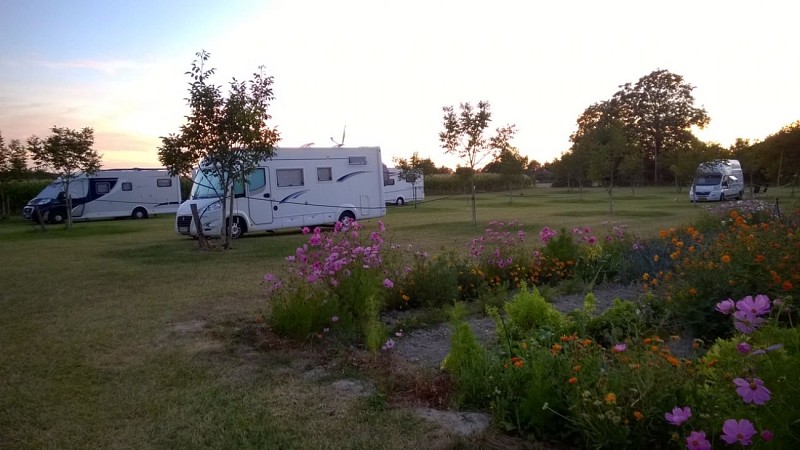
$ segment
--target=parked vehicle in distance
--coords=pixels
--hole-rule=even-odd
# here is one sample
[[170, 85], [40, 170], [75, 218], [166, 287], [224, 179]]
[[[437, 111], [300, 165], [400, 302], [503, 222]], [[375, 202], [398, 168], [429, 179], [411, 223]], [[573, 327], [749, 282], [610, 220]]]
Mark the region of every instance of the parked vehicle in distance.
[[233, 214], [223, 216], [220, 196], [223, 191], [218, 178], [197, 169], [189, 200], [181, 205], [176, 216], [176, 233], [183, 235], [197, 236], [197, 228], [192, 218], [191, 205], [197, 206], [203, 234], [207, 236], [222, 236], [228, 221], [232, 221], [231, 232], [233, 238], [239, 238], [246, 233], [333, 224], [349, 219], [354, 220], [382, 217], [387, 212], [383, 199], [383, 180], [380, 147], [340, 148], [277, 148], [274, 157], [261, 161], [255, 171], [249, 175], [247, 183], [238, 182], [234, 187]]
[[424, 177], [420, 172], [416, 177], [412, 174], [407, 174], [404, 178], [399, 168], [388, 168], [384, 166], [383, 178], [384, 198], [386, 204], [393, 204], [397, 206], [401, 206], [410, 201], [417, 202], [424, 200]]
[[727, 199], [742, 199], [744, 195], [744, 178], [742, 169], [738, 160], [714, 160], [699, 164], [689, 194], [690, 201], [723, 201]]
[[[170, 176], [167, 170], [162, 168], [154, 169], [131, 168], [100, 170], [92, 174], [81, 173], [71, 179], [69, 186], [72, 208], [72, 220], [83, 221], [130, 217], [136, 219], [142, 219], [159, 214], [175, 214], [182, 200], [179, 176]], [[56, 224], [63, 223], [67, 218], [67, 201], [64, 181], [60, 176], [42, 191], [23, 208], [23, 217], [28, 220], [37, 221], [41, 218], [44, 222]]]

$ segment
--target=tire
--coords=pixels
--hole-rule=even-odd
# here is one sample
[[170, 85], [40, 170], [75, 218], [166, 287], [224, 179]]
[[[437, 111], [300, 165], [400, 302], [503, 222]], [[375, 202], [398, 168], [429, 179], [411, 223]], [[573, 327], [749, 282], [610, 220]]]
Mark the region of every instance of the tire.
[[148, 218], [148, 214], [145, 208], [138, 207], [133, 210], [131, 217], [134, 219], [146, 219]]
[[54, 210], [49, 212], [48, 218], [48, 222], [52, 224], [60, 224], [64, 223], [66, 219], [66, 215], [65, 211], [58, 210]]
[[234, 217], [231, 226], [231, 239], [238, 239], [242, 237], [246, 231], [246, 226], [242, 218], [238, 217]]
[[398, 197], [396, 200], [395, 205], [398, 206], [403, 206], [405, 203], [404, 199], [402, 197]]
[[339, 222], [346, 223], [350, 221], [355, 221], [356, 218], [354, 213], [351, 211], [346, 211], [342, 212], [338, 220]]

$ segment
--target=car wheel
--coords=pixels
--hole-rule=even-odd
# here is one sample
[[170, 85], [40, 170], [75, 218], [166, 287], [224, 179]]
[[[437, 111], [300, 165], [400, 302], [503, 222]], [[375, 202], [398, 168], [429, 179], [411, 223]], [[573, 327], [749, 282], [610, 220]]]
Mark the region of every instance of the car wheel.
[[66, 215], [64, 211], [56, 210], [49, 212], [49, 222], [52, 224], [63, 224], [66, 219]]
[[244, 235], [245, 231], [245, 226], [242, 218], [238, 217], [234, 217], [231, 226], [231, 239], [239, 239]]

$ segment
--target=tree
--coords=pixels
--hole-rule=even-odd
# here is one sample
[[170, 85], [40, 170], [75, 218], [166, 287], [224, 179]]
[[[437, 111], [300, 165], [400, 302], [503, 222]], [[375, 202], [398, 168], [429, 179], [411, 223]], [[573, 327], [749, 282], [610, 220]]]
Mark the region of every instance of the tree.
[[423, 167], [423, 160], [420, 159], [418, 153], [414, 152], [409, 160], [402, 158], [394, 158], [395, 165], [398, 170], [398, 176], [404, 179], [412, 185], [414, 205], [415, 210], [417, 207], [417, 189], [416, 185], [419, 180], [423, 178], [424, 174]]
[[528, 158], [520, 155], [519, 150], [510, 143], [516, 131], [514, 125], [496, 129], [496, 135], [491, 138], [490, 144], [492, 148], [498, 150], [495, 154], [495, 160], [488, 164], [484, 169], [484, 171], [500, 174], [502, 180], [506, 185], [509, 196], [509, 203], [512, 203], [512, 186], [515, 182], [521, 184], [524, 176], [525, 170], [528, 164]]
[[475, 172], [479, 163], [494, 149], [483, 135], [491, 120], [490, 104], [485, 101], [480, 101], [475, 111], [469, 102], [460, 104], [460, 114], [456, 114], [452, 106], [443, 107], [444, 115], [443, 120], [444, 130], [439, 135], [440, 141], [447, 154], [455, 154], [467, 163], [463, 168], [468, 180], [471, 199], [472, 226], [477, 225], [475, 186]]
[[10, 141], [8, 148], [8, 163], [10, 171], [16, 174], [20, 174], [28, 171], [27, 154], [27, 150], [17, 138]]
[[694, 107], [694, 99], [691, 91], [695, 88], [684, 81], [682, 76], [674, 74], [666, 70], [657, 70], [639, 79], [635, 85], [627, 83], [614, 95], [614, 101], [618, 103], [618, 111], [625, 125], [629, 141], [643, 149], [645, 157], [653, 163], [653, 182], [657, 184], [660, 180], [659, 157], [689, 144], [693, 136], [690, 129], [693, 126], [704, 128], [710, 120], [704, 109]]
[[754, 145], [753, 149], [758, 155], [767, 177], [779, 186], [788, 178], [794, 184], [800, 174], [800, 119], [792, 124], [782, 127], [780, 131], [770, 135], [761, 142]]
[[682, 148], [677, 152], [667, 155], [664, 159], [664, 164], [672, 174], [675, 182], [676, 192], [681, 192], [681, 186], [692, 184], [699, 164], [707, 161], [727, 159], [731, 159], [730, 153], [724, 149], [718, 144], [714, 143], [705, 143], [694, 137], [686, 148]]
[[581, 135], [575, 143], [577, 150], [581, 153], [588, 154], [589, 162], [588, 176], [593, 181], [601, 185], [606, 189], [608, 196], [609, 214], [613, 213], [613, 194], [617, 179], [619, 168], [624, 160], [631, 155], [625, 134], [623, 124], [617, 119], [608, 119], [599, 121], [594, 128]]
[[221, 87], [210, 83], [210, 78], [216, 70], [204, 68], [211, 55], [204, 50], [199, 52], [186, 75], [190, 76], [188, 105], [191, 111], [178, 132], [162, 138], [162, 144], [158, 150], [160, 162], [173, 174], [188, 176], [196, 165], [208, 180], [213, 180], [219, 193], [220, 213], [226, 226], [223, 235], [223, 246], [226, 250], [230, 245], [233, 225], [242, 226], [233, 215], [233, 187], [236, 182], [246, 183], [248, 177], [256, 168], [260, 160], [274, 156], [274, 146], [279, 140], [277, 129], [268, 127], [267, 122], [271, 117], [268, 113], [269, 104], [274, 99], [272, 87], [273, 77], [264, 75], [262, 66], [249, 82], [242, 82], [232, 79], [227, 98], [223, 95]]
[[92, 128], [84, 128], [80, 130], [75, 130], [53, 126], [51, 130], [52, 134], [42, 141], [36, 135], [28, 139], [28, 149], [38, 167], [50, 169], [58, 175], [65, 198], [66, 204], [66, 228], [70, 229], [72, 225], [72, 196], [70, 190], [70, 184], [80, 173], [95, 174], [101, 167], [101, 156], [92, 148], [94, 141], [94, 132]]

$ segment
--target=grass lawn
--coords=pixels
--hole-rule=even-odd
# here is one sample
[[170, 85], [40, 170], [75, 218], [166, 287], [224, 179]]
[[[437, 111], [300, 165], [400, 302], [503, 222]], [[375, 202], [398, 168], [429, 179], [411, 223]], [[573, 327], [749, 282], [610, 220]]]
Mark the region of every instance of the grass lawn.
[[[432, 425], [386, 403], [380, 394], [347, 397], [331, 385], [332, 380], [365, 376], [351, 365], [329, 363], [320, 379], [302, 376], [321, 362], [308, 344], [291, 345], [292, 351], [252, 347], [248, 334], [268, 303], [261, 284], [264, 273], [280, 271], [284, 258], [307, 239], [297, 231], [249, 235], [235, 242], [231, 251], [197, 252], [195, 241], [174, 234], [172, 216], [141, 221], [123, 220], [75, 224], [73, 231], [51, 226], [46, 233], [18, 219], [0, 223], [0, 350], [0, 448], [425, 448]], [[520, 220], [532, 234], [547, 227], [627, 225], [631, 232], [652, 236], [661, 228], [691, 223], [704, 209], [687, 201], [687, 192], [676, 193], [669, 187], [617, 191], [611, 216], [605, 191], [597, 189], [582, 194], [549, 188], [534, 188], [513, 194], [481, 194], [478, 199], [478, 228], [470, 224], [469, 198], [428, 197], [423, 205], [387, 208], [387, 239], [433, 253], [448, 249], [463, 251], [489, 220]]]

